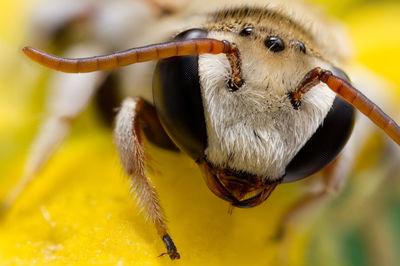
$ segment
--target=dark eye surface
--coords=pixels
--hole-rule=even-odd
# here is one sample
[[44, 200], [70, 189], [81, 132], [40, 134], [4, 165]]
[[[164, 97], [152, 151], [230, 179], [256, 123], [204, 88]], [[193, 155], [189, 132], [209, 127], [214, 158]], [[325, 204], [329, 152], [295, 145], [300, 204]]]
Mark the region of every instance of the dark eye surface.
[[[157, 65], [153, 77], [153, 95], [155, 108], [164, 128], [170, 137], [179, 148], [195, 160], [199, 159], [207, 146], [207, 136], [198, 70], [198, 55], [192, 56], [179, 56], [160, 60]], [[174, 38], [177, 40], [184, 40], [200, 38], [206, 38], [208, 33], [204, 30], [200, 29], [190, 29], [179, 34]]]
[[291, 182], [305, 178], [319, 171], [333, 161], [343, 148], [350, 136], [352, 131], [355, 117], [354, 107], [339, 97], [337, 96], [335, 99], [331, 109], [328, 113], [324, 121], [313, 135], [296, 155], [286, 168], [286, 174], [282, 181], [284, 183]]
[[250, 27], [246, 27], [248, 28], [244, 28], [239, 34], [241, 36], [249, 36], [254, 32], [254, 28]]
[[303, 42], [297, 41], [296, 44], [302, 53], [306, 54], [306, 48]]
[[264, 42], [265, 46], [271, 51], [275, 53], [283, 51], [285, 49], [285, 45], [282, 39], [279, 38], [275, 36], [270, 36], [269, 38], [268, 36]]

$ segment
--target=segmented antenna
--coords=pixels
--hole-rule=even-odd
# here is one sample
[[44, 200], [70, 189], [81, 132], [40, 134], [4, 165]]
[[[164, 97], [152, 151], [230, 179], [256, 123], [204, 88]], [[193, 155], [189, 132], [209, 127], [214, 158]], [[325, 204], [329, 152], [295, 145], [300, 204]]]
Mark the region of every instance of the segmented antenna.
[[320, 81], [324, 82], [333, 91], [365, 115], [375, 124], [379, 127], [394, 141], [400, 146], [400, 128], [398, 124], [378, 107], [378, 106], [366, 97], [366, 96], [356, 89], [346, 81], [332, 74], [332, 72], [319, 68], [315, 68], [306, 75], [295, 92], [291, 94], [292, 96], [292, 100], [296, 103], [300, 103], [301, 97]]
[[107, 55], [73, 59], [65, 58], [52, 55], [31, 47], [24, 47], [23, 52], [32, 60], [46, 67], [59, 71], [69, 73], [84, 73], [102, 70], [106, 70], [137, 63], [177, 56], [194, 55], [206, 53], [213, 54], [218, 54], [222, 53], [229, 54], [232, 50], [231, 44], [227, 41], [221, 41], [213, 39], [204, 38], [202, 39], [195, 39], [179, 41], [175, 41], [145, 46], [131, 49]]

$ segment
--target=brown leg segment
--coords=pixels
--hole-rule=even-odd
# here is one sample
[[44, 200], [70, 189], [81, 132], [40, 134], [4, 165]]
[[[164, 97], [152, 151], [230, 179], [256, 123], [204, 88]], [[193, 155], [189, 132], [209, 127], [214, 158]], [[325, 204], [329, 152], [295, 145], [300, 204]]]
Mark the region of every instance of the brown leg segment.
[[[142, 125], [148, 131], [152, 132], [153, 136], [164, 141], [166, 135], [159, 122], [157, 116], [152, 115], [153, 107], [141, 98], [125, 99], [116, 120], [115, 139], [117, 144], [121, 162], [130, 179], [132, 192], [138, 202], [143, 208], [151, 221], [155, 226], [157, 231], [167, 248], [167, 252], [161, 255], [168, 254], [171, 259], [179, 259], [180, 256], [169, 234], [165, 221], [165, 216], [156, 191], [150, 180], [146, 175], [145, 170], [146, 155], [141, 131]], [[156, 132], [162, 132], [159, 137]]]

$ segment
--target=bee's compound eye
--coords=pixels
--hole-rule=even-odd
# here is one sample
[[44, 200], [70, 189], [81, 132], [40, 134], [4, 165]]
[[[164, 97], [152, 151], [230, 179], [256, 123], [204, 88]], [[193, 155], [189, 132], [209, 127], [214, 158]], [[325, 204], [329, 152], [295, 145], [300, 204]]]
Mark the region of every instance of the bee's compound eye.
[[331, 109], [328, 113], [321, 125], [313, 135], [296, 155], [286, 168], [286, 174], [282, 182], [292, 182], [309, 176], [319, 171], [333, 161], [343, 148], [351, 134], [353, 127], [355, 116], [355, 110], [351, 105], [339, 97], [337, 96], [334, 101]]
[[269, 50], [275, 53], [283, 51], [285, 49], [285, 45], [283, 41], [283, 40], [278, 37], [274, 36], [268, 36], [264, 42], [265, 45], [268, 49]]
[[174, 40], [184, 40], [200, 38], [206, 38], [208, 34], [205, 30], [196, 28], [192, 29], [186, 30], [182, 32], [175, 36]]
[[252, 27], [246, 27], [248, 28], [244, 28], [239, 34], [239, 35], [244, 37], [249, 36], [254, 32], [254, 28]]
[[[160, 60], [157, 65], [153, 78], [153, 96], [156, 109], [164, 128], [170, 137], [180, 149], [196, 160], [202, 156], [207, 145], [207, 138], [203, 104], [201, 94], [198, 67], [198, 56], [178, 56]], [[178, 34], [174, 40], [183, 40], [199, 38], [206, 38], [208, 33], [201, 29], [191, 29]]]

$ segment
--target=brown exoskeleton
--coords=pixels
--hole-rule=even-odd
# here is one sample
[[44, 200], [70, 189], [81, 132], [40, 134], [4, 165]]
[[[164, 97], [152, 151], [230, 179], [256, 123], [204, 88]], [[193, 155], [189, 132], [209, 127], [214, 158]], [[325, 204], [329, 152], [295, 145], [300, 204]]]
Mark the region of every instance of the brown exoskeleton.
[[[352, 131], [355, 115], [354, 107], [363, 113], [386, 132], [396, 143], [400, 145], [400, 128], [394, 121], [351, 85], [350, 80], [341, 69], [342, 53], [328, 44], [341, 42], [321, 29], [315, 29], [300, 19], [292, 16], [289, 11], [274, 6], [251, 5], [226, 8], [209, 13], [189, 28], [183, 29], [169, 42], [156, 44], [103, 56], [75, 59], [70, 59], [53, 56], [29, 47], [24, 48], [25, 54], [38, 63], [55, 70], [71, 73], [82, 73], [108, 69], [151, 60], [159, 60], [153, 79], [153, 105], [140, 97], [125, 99], [116, 120], [115, 137], [123, 167], [132, 180], [135, 193], [165, 244], [171, 260], [181, 257], [168, 232], [164, 216], [156, 191], [146, 176], [145, 168], [146, 152], [143, 145], [144, 136], [157, 145], [169, 149], [179, 148], [197, 162], [204, 174], [206, 183], [212, 192], [235, 207], [248, 208], [261, 204], [280, 183], [302, 179], [324, 169], [329, 165], [334, 168], [341, 167], [342, 162], [338, 156], [344, 147]], [[10, 195], [6, 202], [6, 206], [11, 204], [29, 180], [29, 175]], [[329, 171], [326, 175], [326, 191], [337, 183], [338, 176]], [[60, 135], [65, 134], [62, 123], [51, 124], [59, 131]], [[52, 150], [54, 143], [42, 142], [42, 148]]]

